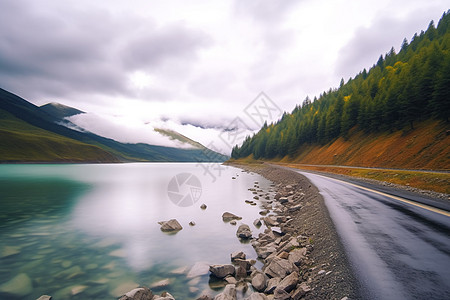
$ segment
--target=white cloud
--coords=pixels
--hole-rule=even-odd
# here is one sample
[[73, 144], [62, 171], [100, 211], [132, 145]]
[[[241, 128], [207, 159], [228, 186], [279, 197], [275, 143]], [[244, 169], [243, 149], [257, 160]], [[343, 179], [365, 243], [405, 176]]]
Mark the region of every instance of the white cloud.
[[0, 8], [0, 80], [2, 87], [38, 104], [56, 101], [101, 116], [101, 123], [89, 115], [77, 117], [87, 128], [132, 141], [149, 141], [150, 137], [156, 139], [152, 143], [168, 142], [153, 134], [146, 124], [165, 125], [207, 145], [211, 141], [222, 142], [217, 137], [237, 117], [243, 117], [243, 109], [263, 90], [282, 110], [290, 111], [308, 95], [312, 98], [322, 92], [338, 85], [341, 77], [346, 78], [375, 63], [379, 55], [388, 51], [392, 45], [398, 48], [404, 37], [410, 38], [416, 31], [425, 30], [431, 18], [436, 21], [449, 6], [445, 0], [366, 0], [328, 0], [276, 1], [266, 2], [255, 0], [243, 1], [195, 0], [187, 2], [182, 0], [162, 1], [135, 0], [132, 5], [126, 1], [52, 0], [33, 1], [27, 0], [1, 1]]

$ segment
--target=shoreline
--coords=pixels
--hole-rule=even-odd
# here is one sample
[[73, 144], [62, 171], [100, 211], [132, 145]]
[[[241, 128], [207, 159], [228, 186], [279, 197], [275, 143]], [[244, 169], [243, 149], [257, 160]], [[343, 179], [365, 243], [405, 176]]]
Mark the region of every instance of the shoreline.
[[343, 246], [340, 240], [323, 199], [316, 187], [310, 183], [308, 179], [302, 175], [295, 172], [278, 167], [265, 164], [242, 164], [234, 162], [228, 164], [246, 171], [258, 173], [275, 184], [277, 193], [285, 193], [286, 186], [291, 185], [304, 194], [298, 202], [301, 206], [300, 210], [292, 211], [288, 210], [280, 215], [292, 218], [290, 223], [280, 225], [283, 231], [292, 236], [306, 236], [312, 247], [312, 251], [308, 251], [308, 260], [306, 265], [301, 267], [304, 282], [307, 282], [311, 289], [302, 299], [343, 299], [347, 297], [351, 299], [360, 298], [359, 286], [358, 282], [354, 276]]

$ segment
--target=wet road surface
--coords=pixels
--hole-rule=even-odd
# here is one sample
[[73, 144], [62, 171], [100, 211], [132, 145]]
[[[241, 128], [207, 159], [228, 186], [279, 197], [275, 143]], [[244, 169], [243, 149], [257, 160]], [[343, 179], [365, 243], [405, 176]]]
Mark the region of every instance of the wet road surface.
[[401, 198], [387, 195], [338, 180], [306, 172], [299, 172], [308, 178], [319, 190], [323, 196], [328, 210], [346, 250], [353, 269], [361, 285], [363, 299], [450, 299], [450, 218], [448, 212], [420, 207], [413, 204], [403, 202]]

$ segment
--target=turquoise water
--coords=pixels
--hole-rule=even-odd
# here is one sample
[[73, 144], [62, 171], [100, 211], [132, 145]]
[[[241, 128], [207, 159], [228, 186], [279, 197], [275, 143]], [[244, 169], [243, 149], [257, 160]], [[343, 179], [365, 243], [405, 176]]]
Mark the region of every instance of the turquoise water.
[[[0, 165], [0, 297], [8, 290], [19, 299], [35, 299], [44, 294], [52, 295], [56, 299], [115, 299], [124, 291], [138, 285], [149, 286], [158, 281], [168, 279], [168, 285], [156, 291], [167, 290], [178, 299], [196, 299], [204, 290], [214, 295], [221, 290], [210, 282], [209, 275], [188, 278], [186, 274], [193, 265], [199, 262], [212, 263], [230, 263], [230, 253], [238, 250], [244, 250], [250, 258], [257, 258], [250, 244], [240, 243], [235, 234], [238, 227], [223, 222], [221, 216], [223, 212], [230, 211], [243, 217], [242, 222], [250, 225], [255, 235], [264, 228], [257, 229], [251, 224], [259, 215], [260, 207], [246, 204], [245, 200], [252, 200], [254, 195], [249, 190], [256, 180], [260, 188], [271, 195], [270, 183], [259, 175], [244, 173], [240, 169], [216, 165], [143, 163], [139, 164], [83, 165]], [[197, 178], [202, 186], [181, 184], [175, 194], [193, 196], [189, 206], [180, 206], [171, 201], [170, 190], [173, 194], [173, 177], [181, 173]], [[158, 221], [173, 219], [177, 219], [184, 229], [174, 235], [161, 232]], [[202, 202], [208, 206], [206, 210], [199, 209]], [[196, 226], [188, 226], [189, 221], [194, 221]]]

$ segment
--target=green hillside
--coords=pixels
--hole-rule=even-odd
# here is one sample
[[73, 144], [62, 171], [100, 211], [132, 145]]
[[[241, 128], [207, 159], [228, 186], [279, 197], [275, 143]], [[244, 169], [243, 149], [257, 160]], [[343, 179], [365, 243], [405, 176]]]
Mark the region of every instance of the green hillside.
[[[1, 138], [2, 148], [0, 162], [20, 161], [24, 162], [79, 161], [89, 162], [94, 161], [142, 161], [165, 162], [218, 162], [225, 161], [227, 157], [205, 148], [199, 149], [184, 149], [152, 145], [141, 143], [137, 144], [121, 143], [109, 138], [102, 137], [86, 131], [82, 132], [74, 130], [60, 124], [66, 122], [60, 117], [65, 117], [67, 113], [71, 113], [78, 110], [68, 107], [52, 105], [51, 109], [39, 107], [5, 90], [0, 89], [0, 109], [5, 117], [1, 120], [3, 129]], [[90, 153], [101, 150], [97, 155]], [[88, 147], [81, 151], [79, 147]]]
[[21, 162], [25, 161], [30, 162], [119, 162], [118, 158], [110, 153], [96, 146], [90, 145], [47, 131], [29, 124], [15, 117], [11, 114], [5, 111], [0, 109], [0, 160], [3, 162]]
[[[338, 139], [349, 140], [356, 136], [372, 136], [382, 137], [384, 133], [391, 134], [397, 132], [406, 134], [416, 130], [417, 125], [429, 121], [437, 122], [441, 125], [428, 127], [439, 128], [440, 132], [429, 132], [431, 136], [441, 134], [449, 129], [450, 101], [450, 11], [443, 15], [436, 28], [432, 21], [427, 30], [414, 35], [410, 43], [405, 39], [398, 54], [393, 48], [378, 60], [369, 71], [364, 69], [355, 78], [351, 78], [346, 82], [342, 79], [340, 87], [323, 93], [312, 101], [308, 97], [290, 113], [286, 113], [276, 124], [264, 125], [258, 133], [246, 139], [241, 147], [233, 147], [232, 158], [240, 158], [252, 155], [257, 159], [275, 159], [294, 160], [311, 163], [306, 157], [313, 158], [317, 147], [326, 147]], [[438, 147], [433, 141], [433, 147], [441, 149], [435, 153], [447, 161], [439, 165], [448, 165], [448, 139], [442, 138]], [[427, 145], [422, 145], [422, 149], [417, 149], [416, 154], [423, 157], [423, 166], [416, 163], [416, 167], [433, 166], [428, 163], [437, 157], [427, 157]], [[361, 150], [352, 152], [352, 161], [366, 161], [358, 158], [368, 154]], [[341, 158], [339, 163], [344, 164], [354, 163]], [[377, 142], [384, 143], [381, 137]], [[398, 147], [406, 147], [406, 144], [402, 144]]]

